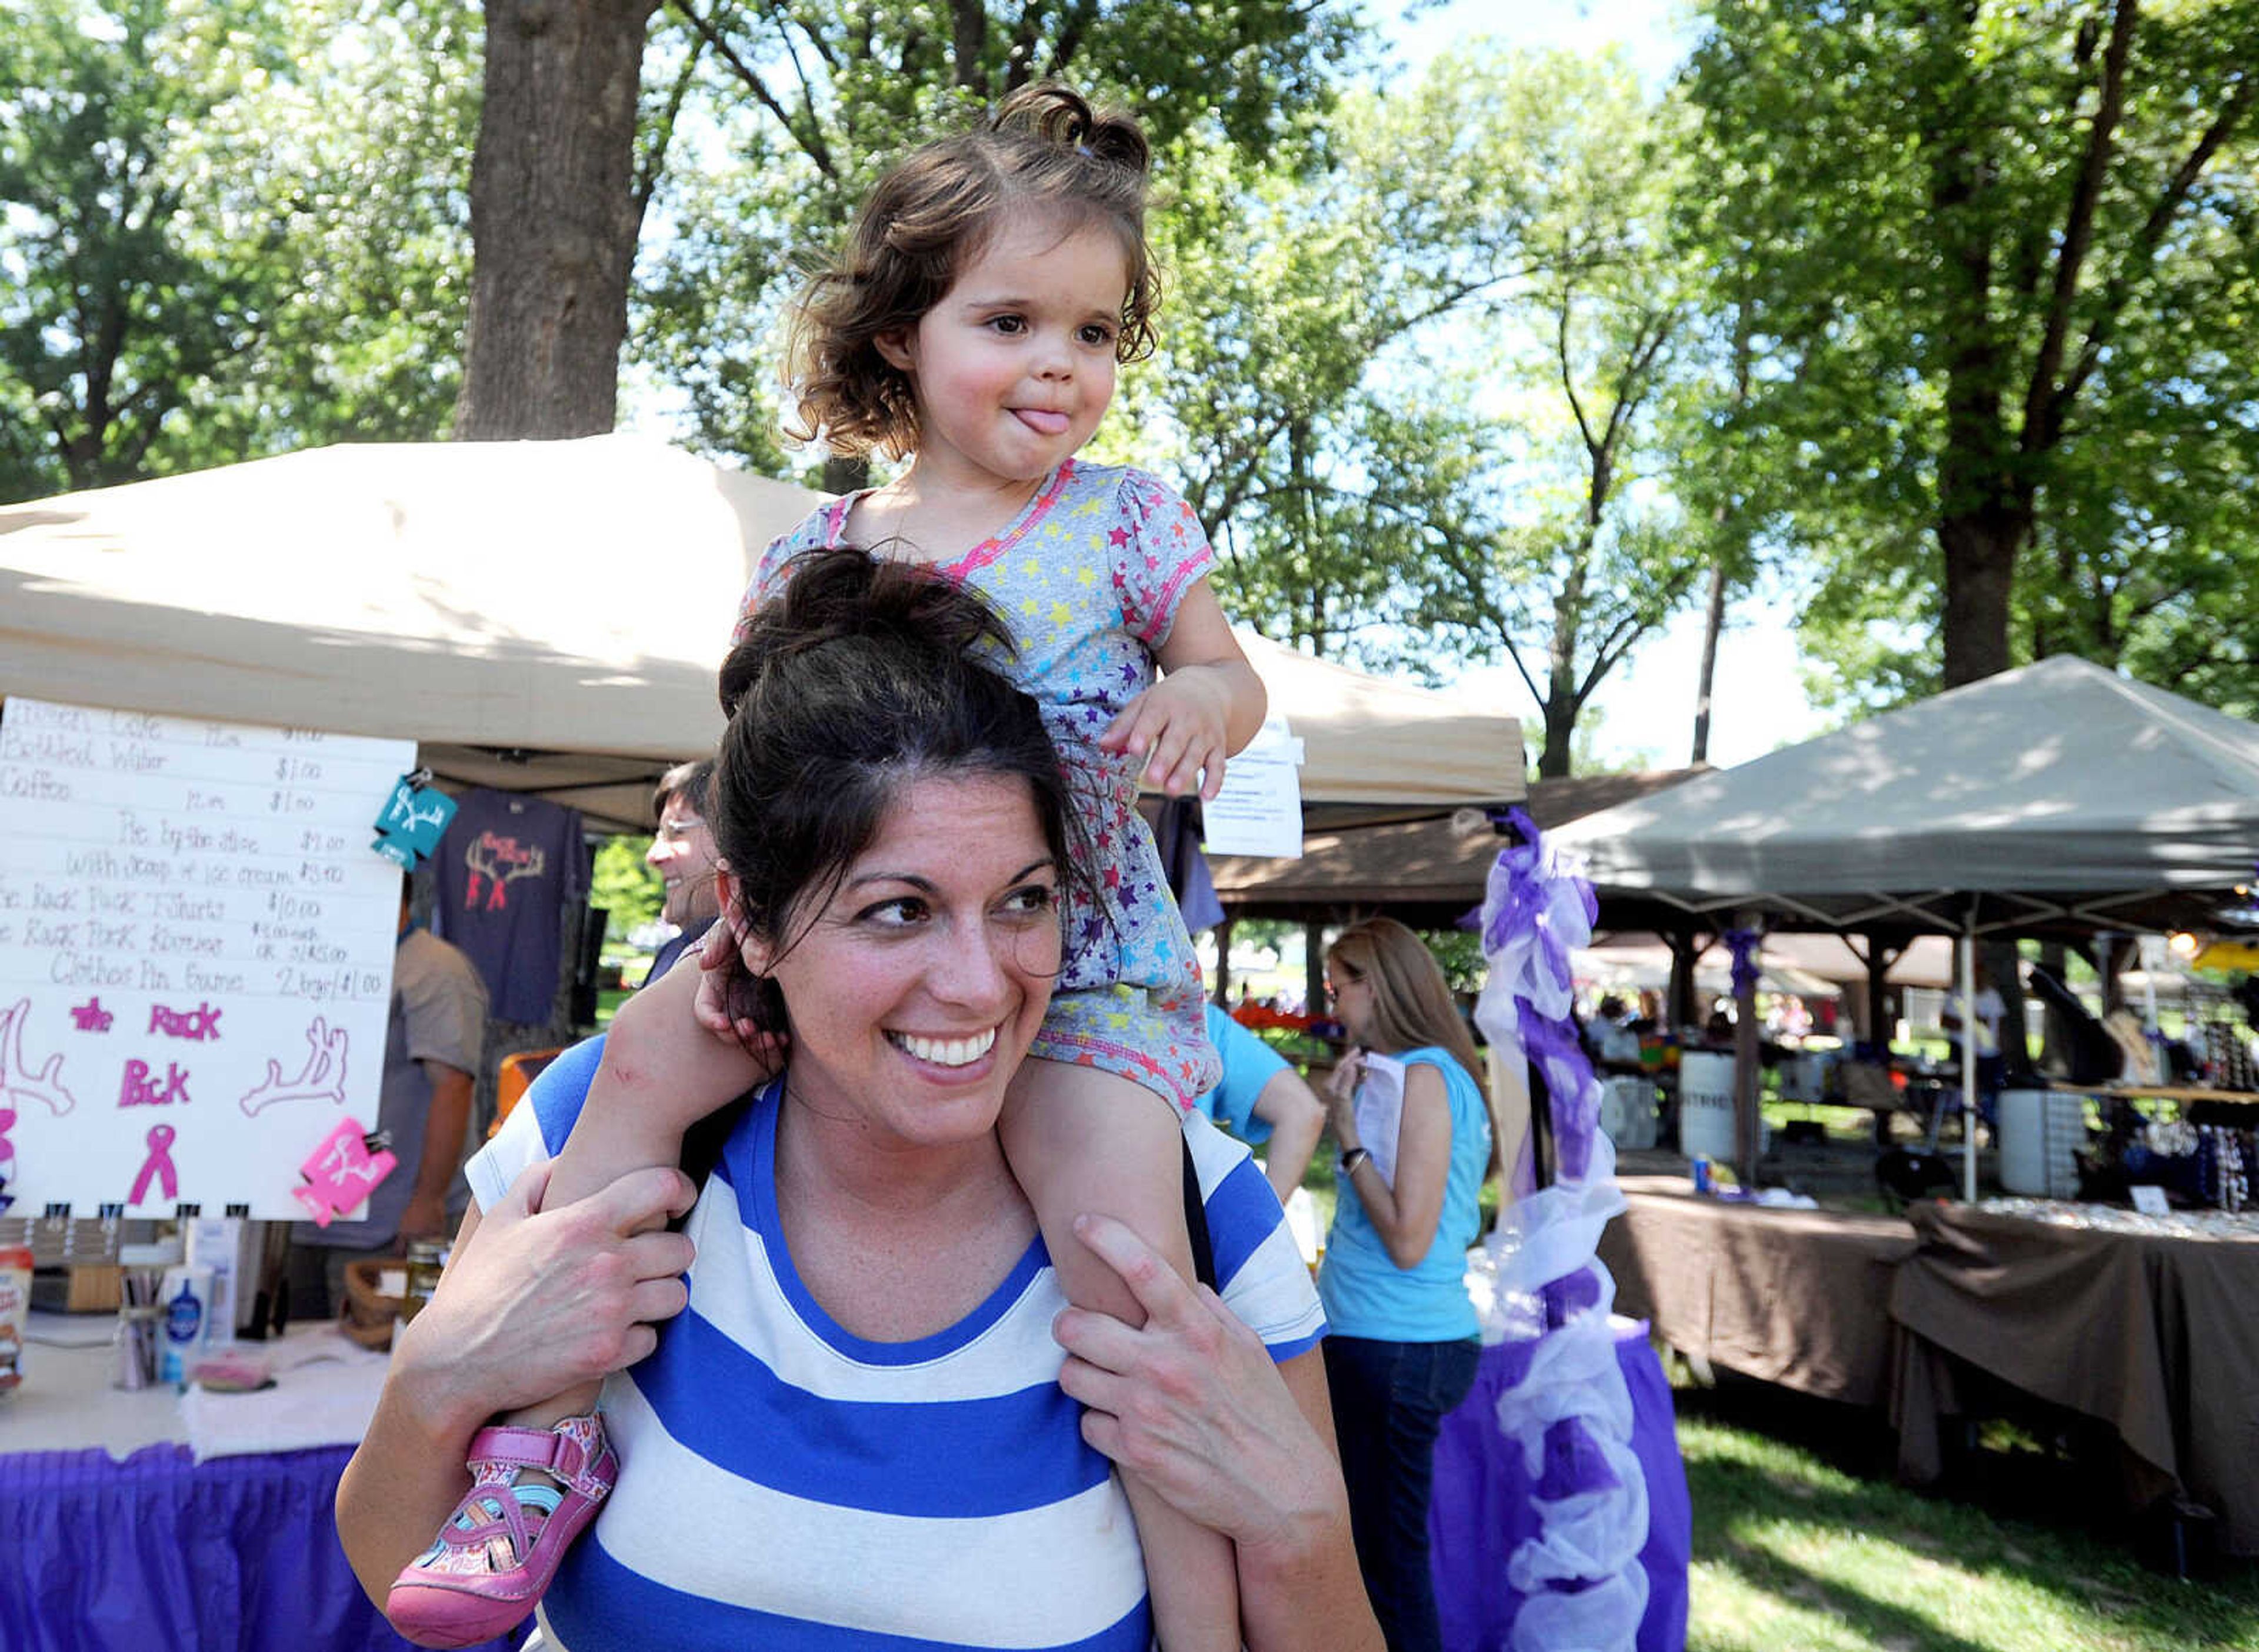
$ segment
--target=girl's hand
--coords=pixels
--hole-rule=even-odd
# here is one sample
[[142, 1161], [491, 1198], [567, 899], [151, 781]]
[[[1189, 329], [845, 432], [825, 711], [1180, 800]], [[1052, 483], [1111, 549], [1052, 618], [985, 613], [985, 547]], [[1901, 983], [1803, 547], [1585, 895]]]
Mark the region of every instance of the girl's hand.
[[779, 1034], [763, 1029], [745, 1013], [749, 984], [738, 972], [743, 954], [744, 937], [738, 915], [727, 912], [707, 929], [696, 959], [701, 972], [693, 1011], [698, 1024], [718, 1039], [750, 1052], [772, 1073], [783, 1058], [786, 1043]]
[[1230, 707], [1228, 686], [1219, 681], [1211, 667], [1188, 666], [1168, 675], [1130, 701], [1098, 738], [1101, 750], [1145, 758], [1142, 778], [1171, 796], [1187, 795], [1197, 788], [1203, 800], [1213, 800], [1222, 785], [1229, 749], [1228, 726]]

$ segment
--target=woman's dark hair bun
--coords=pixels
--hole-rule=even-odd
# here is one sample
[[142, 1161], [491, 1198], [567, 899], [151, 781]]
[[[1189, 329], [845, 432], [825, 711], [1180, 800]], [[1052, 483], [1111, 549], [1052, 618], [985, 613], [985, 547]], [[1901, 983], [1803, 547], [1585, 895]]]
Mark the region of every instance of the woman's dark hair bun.
[[841, 548], [805, 552], [785, 567], [780, 594], [757, 609], [722, 669], [718, 687], [724, 716], [731, 716], [764, 674], [777, 663], [844, 638], [887, 639], [942, 660], [959, 659], [981, 644], [1008, 658], [1014, 648], [1008, 627], [984, 602], [961, 586], [927, 568]]
[[1130, 117], [1113, 111], [1095, 111], [1081, 96], [1058, 82], [1044, 82], [1027, 85], [1011, 94], [999, 108], [991, 126], [1000, 132], [1022, 132], [1096, 160], [1123, 167], [1143, 176], [1150, 168], [1151, 149], [1140, 127]]

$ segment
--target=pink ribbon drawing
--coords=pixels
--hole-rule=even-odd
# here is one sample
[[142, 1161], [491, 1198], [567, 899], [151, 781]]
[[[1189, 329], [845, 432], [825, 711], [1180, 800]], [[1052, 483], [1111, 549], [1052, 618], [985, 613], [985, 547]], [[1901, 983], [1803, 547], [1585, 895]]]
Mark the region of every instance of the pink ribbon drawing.
[[163, 1198], [177, 1200], [178, 1190], [177, 1176], [168, 1151], [176, 1134], [170, 1125], [158, 1124], [148, 1131], [146, 1139], [149, 1152], [133, 1185], [127, 1202], [130, 1206], [140, 1204], [146, 1195], [153, 1177], [159, 1180]]

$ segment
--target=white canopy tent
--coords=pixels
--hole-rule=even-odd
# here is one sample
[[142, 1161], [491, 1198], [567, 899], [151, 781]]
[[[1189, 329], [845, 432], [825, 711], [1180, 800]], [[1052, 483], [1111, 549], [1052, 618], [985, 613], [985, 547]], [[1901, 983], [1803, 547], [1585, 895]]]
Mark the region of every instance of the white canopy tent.
[[[628, 829], [647, 824], [650, 785], [668, 764], [710, 749], [721, 729], [714, 679], [753, 564], [766, 543], [804, 516], [819, 495], [716, 465], [651, 438], [618, 435], [559, 442], [345, 445], [0, 509], [0, 693], [132, 710], [419, 739], [422, 757], [445, 781], [542, 794], [578, 808], [593, 822]], [[1305, 801], [1330, 808], [1443, 809], [1520, 795], [1521, 746], [1514, 719], [1474, 711], [1446, 696], [1372, 678], [1242, 634], [1272, 700], [1306, 743]]]
[[[1568, 824], [1553, 836], [1602, 894], [1695, 914], [1769, 911], [1795, 927], [1848, 929], [1885, 925], [1960, 935], [1962, 991], [1973, 992], [1973, 938], [2057, 926], [2161, 923], [2218, 907], [2217, 894], [2250, 880], [2259, 851], [2259, 728], [2070, 657], [2056, 657]], [[1968, 1069], [1964, 1099], [1974, 1116], [1974, 1069]], [[1973, 1198], [1973, 1148], [1963, 1178]]]

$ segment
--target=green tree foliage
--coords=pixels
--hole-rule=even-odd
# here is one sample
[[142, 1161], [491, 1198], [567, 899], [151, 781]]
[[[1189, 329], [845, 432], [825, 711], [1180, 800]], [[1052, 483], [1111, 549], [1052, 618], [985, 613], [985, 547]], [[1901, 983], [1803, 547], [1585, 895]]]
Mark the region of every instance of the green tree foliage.
[[154, 0], [25, 0], [0, 15], [0, 496], [91, 487], [339, 438], [427, 436], [443, 429], [453, 391], [467, 244], [461, 231], [473, 49], [453, 7], [334, 1], [179, 8]]
[[1657, 486], [1650, 462], [1687, 310], [1667, 223], [1670, 176], [1659, 117], [1621, 63], [1480, 50], [1440, 59], [1417, 84], [1344, 100], [1322, 138], [1251, 163], [1215, 146], [1179, 157], [1179, 189], [1162, 225], [1174, 291], [1158, 359], [1125, 393], [1130, 417], [1111, 444], [1167, 460], [1222, 552], [1226, 606], [1270, 635], [1435, 678], [1459, 655], [1512, 659], [1546, 713], [1546, 773], [1567, 773], [1576, 719], [1600, 683], [1689, 593], [1704, 552]]
[[1718, 463], [1742, 462], [1789, 554], [1816, 571], [1815, 635], [1828, 647], [1865, 640], [1838, 680], [1853, 695], [1968, 681], [2031, 654], [2071, 650], [2146, 670], [2184, 659], [2198, 681], [2248, 665], [2250, 637], [2217, 595], [2251, 566], [2250, 476], [2259, 455], [2259, 360], [2231, 343], [2259, 321], [2259, 139], [2255, 138], [2259, 10], [2243, 0], [2059, 0], [2034, 5], [1967, 0], [1946, 8], [1900, 0], [1849, 10], [1815, 0], [1714, 0], [1685, 84], [1701, 115], [1700, 174], [1711, 182], [1704, 239], [1745, 317], [1753, 358], [1748, 402], [1717, 430]]
[[652, 840], [648, 836], [619, 835], [605, 838], [593, 856], [590, 904], [606, 912], [606, 936], [619, 942], [638, 928], [659, 918], [665, 894], [659, 878], [645, 859]]

